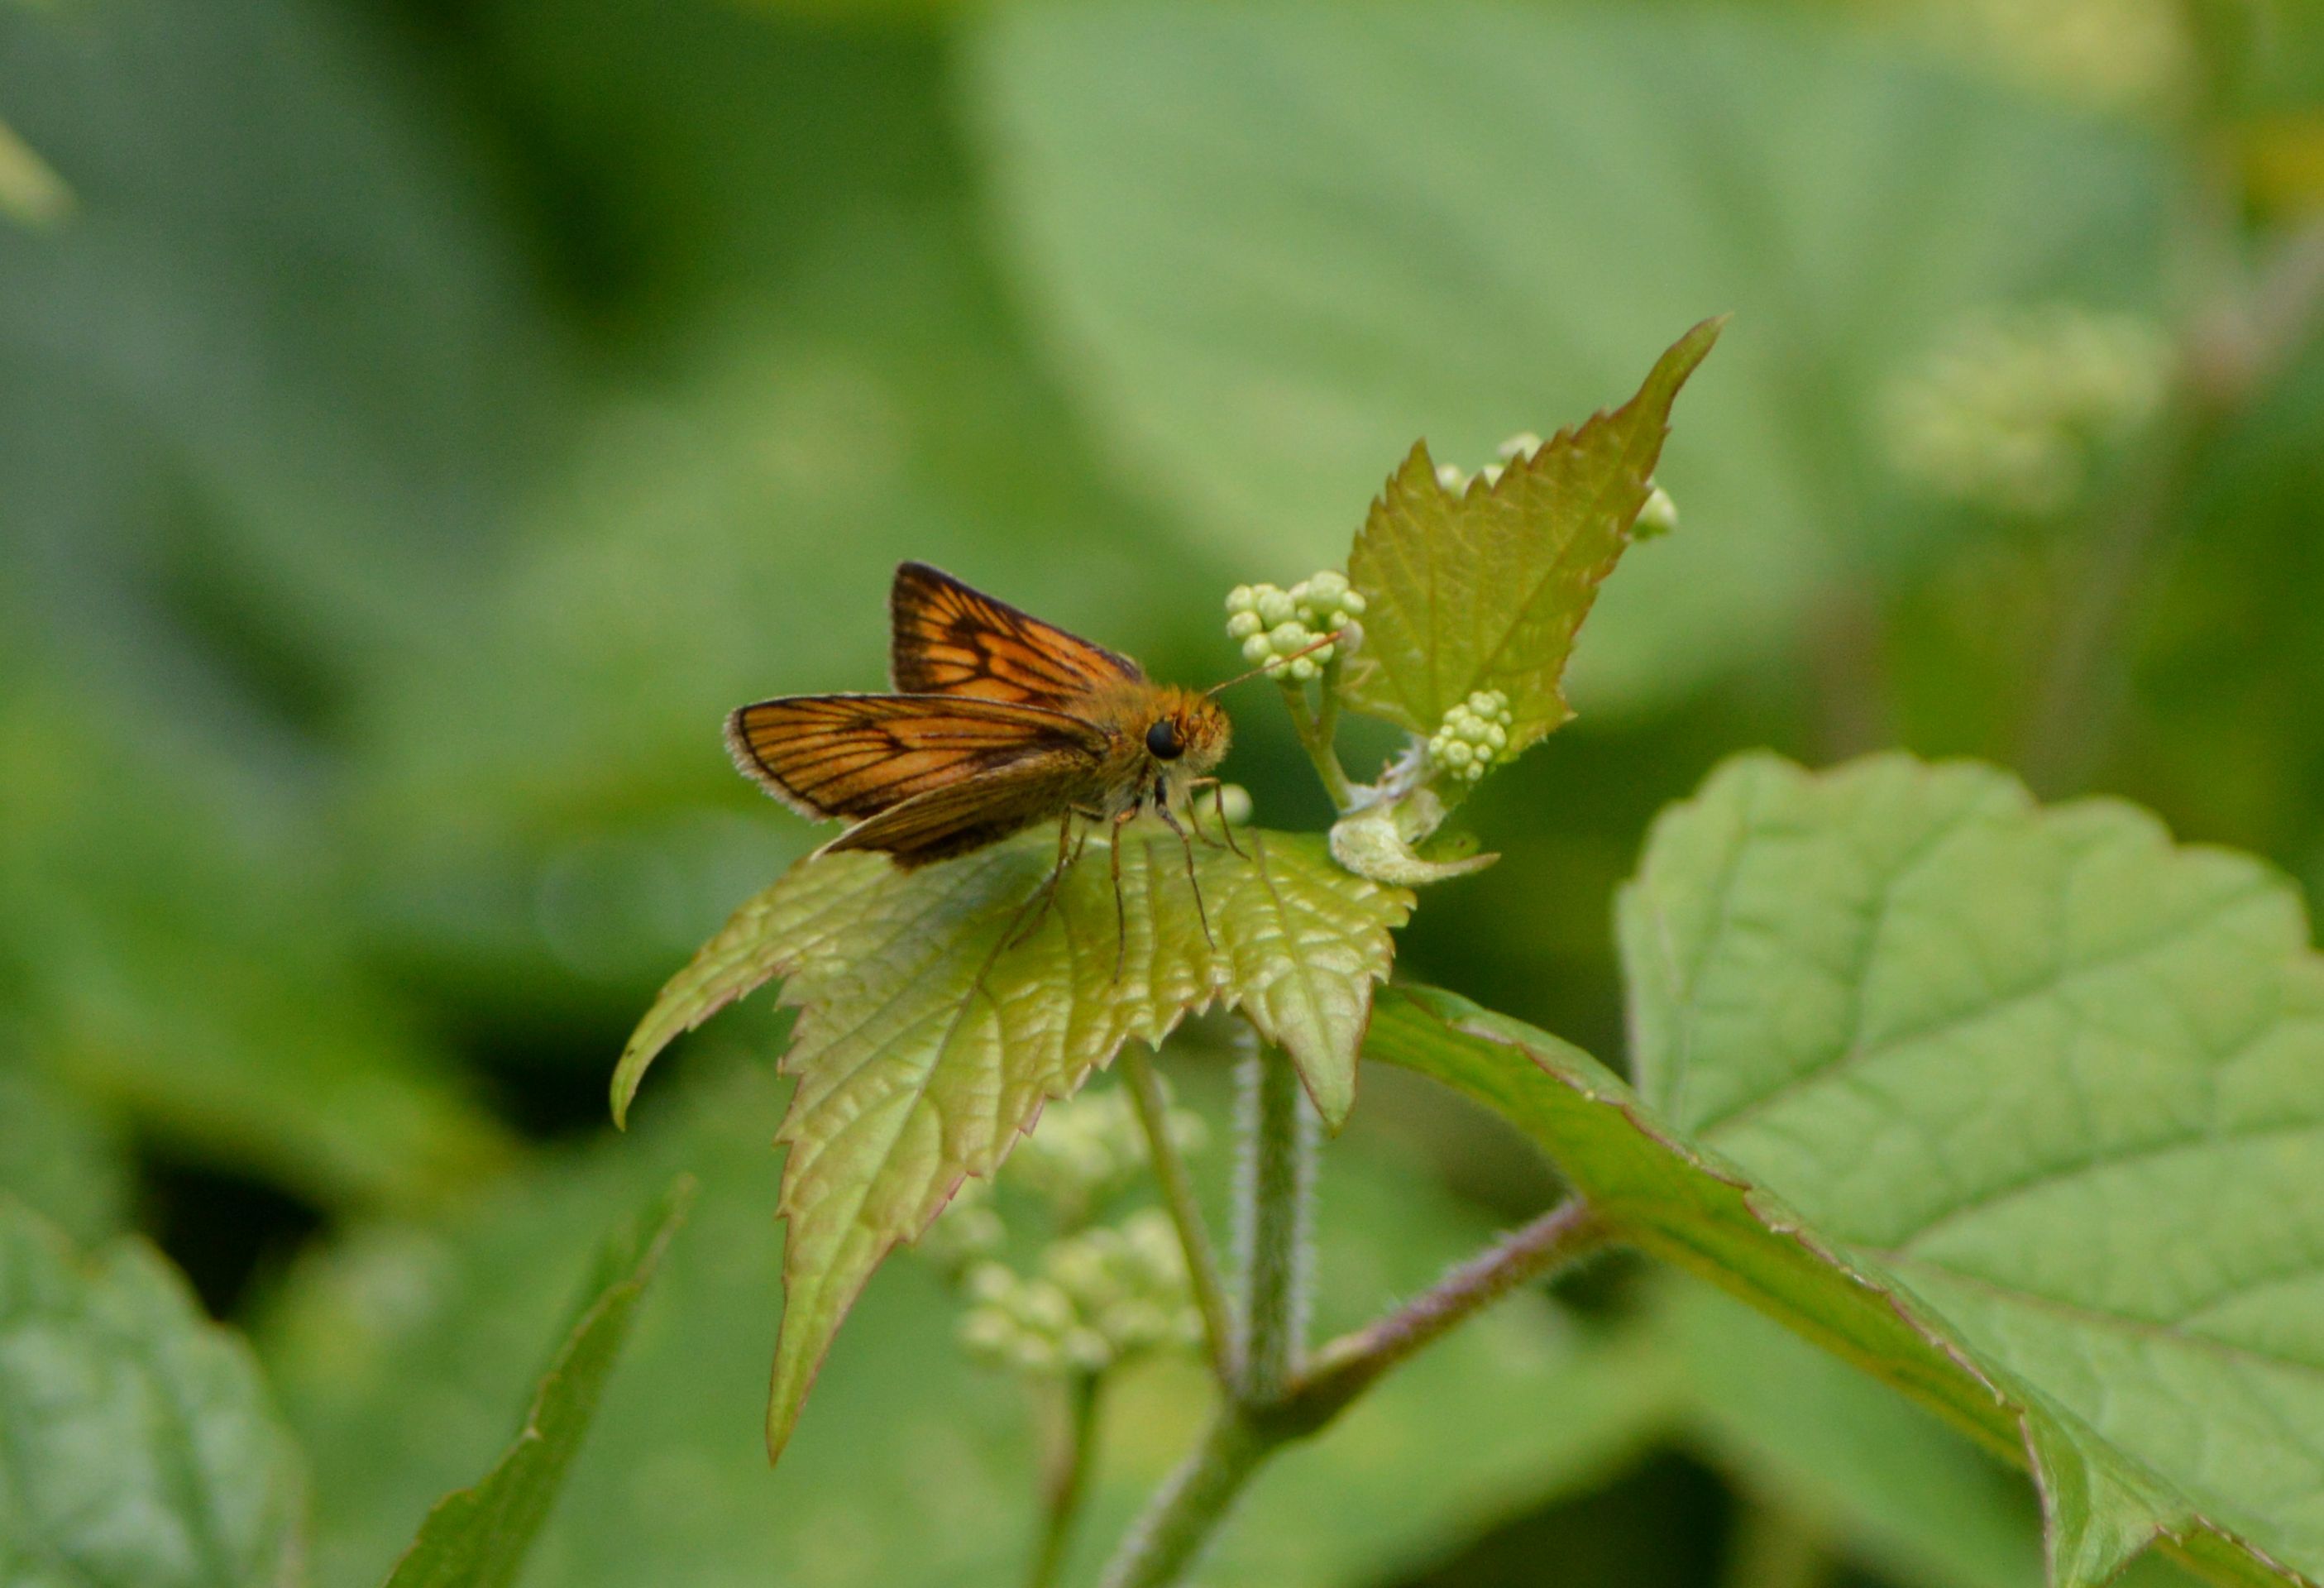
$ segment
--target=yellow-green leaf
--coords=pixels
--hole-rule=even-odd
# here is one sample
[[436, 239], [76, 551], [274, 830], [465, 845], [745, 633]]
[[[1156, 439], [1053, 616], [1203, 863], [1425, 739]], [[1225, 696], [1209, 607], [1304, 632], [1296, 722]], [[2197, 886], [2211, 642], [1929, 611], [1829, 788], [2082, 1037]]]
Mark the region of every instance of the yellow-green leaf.
[[1676, 392], [1716, 341], [1722, 321], [1697, 325], [1662, 355], [1633, 400], [1510, 460], [1494, 478], [1479, 472], [1461, 490], [1443, 485], [1425, 442], [1416, 445], [1376, 500], [1349, 556], [1349, 578], [1366, 599], [1363, 644], [1350, 664], [1346, 691], [1349, 704], [1422, 734], [1434, 732], [1449, 709], [1480, 689], [1504, 693], [1514, 715], [1508, 753], [1513, 754], [1571, 717], [1561, 682], [1577, 632], [1603, 581], [1629, 543], [1631, 527], [1646, 500]]
[[787, 1220], [786, 1297], [770, 1412], [770, 1445], [780, 1450], [839, 1320], [884, 1254], [927, 1226], [967, 1174], [990, 1174], [1048, 1099], [1067, 1095], [1132, 1037], [1157, 1045], [1185, 1013], [1223, 1001], [1290, 1055], [1325, 1122], [1337, 1126], [1353, 1102], [1355, 1057], [1411, 896], [1339, 869], [1316, 838], [1247, 831], [1239, 840], [1248, 855], [1198, 845], [1194, 853], [1207, 937], [1176, 838], [1139, 827], [1123, 839], [1120, 894], [1127, 936], [1119, 936], [1105, 843], [1093, 840], [1038, 919], [1021, 912], [1054, 862], [1054, 841], [1038, 833], [936, 866], [904, 872], [881, 855], [845, 852], [803, 862], [742, 909], [664, 991], [623, 1055], [613, 1087], [617, 1119], [662, 1045], [764, 981], [784, 975], [783, 1002], [801, 1011], [786, 1067], [798, 1084], [778, 1139], [788, 1147], [780, 1206]]

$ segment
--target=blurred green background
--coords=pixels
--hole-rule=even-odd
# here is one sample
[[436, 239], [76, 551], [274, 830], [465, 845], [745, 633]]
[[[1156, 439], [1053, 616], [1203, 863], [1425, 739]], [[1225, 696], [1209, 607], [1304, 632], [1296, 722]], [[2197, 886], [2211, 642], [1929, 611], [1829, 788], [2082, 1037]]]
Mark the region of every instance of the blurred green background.
[[[85, 1241], [142, 1230], [256, 1346], [311, 1465], [315, 1581], [376, 1582], [436, 1493], [475, 1476], [508, 1433], [601, 1231], [681, 1165], [706, 1182], [528, 1583], [1006, 1583], [1022, 1575], [1041, 1404], [950, 1349], [951, 1302], [924, 1267], [890, 1264], [843, 1336], [781, 1470], [764, 1465], [758, 1421], [777, 1308], [775, 1019], [748, 1008], [693, 1041], [619, 1140], [604, 1117], [610, 1064], [659, 981], [814, 836], [731, 772], [716, 728], [746, 698], [880, 683], [888, 568], [920, 557], [1189, 682], [1231, 671], [1221, 594], [1337, 564], [1373, 490], [1416, 435], [1463, 466], [1628, 394], [1662, 346], [1706, 313], [1737, 316], [1681, 406], [1662, 473], [1683, 526], [1628, 558], [1582, 641], [1573, 724], [1463, 813], [1503, 863], [1425, 900], [1399, 964], [1620, 1058], [1608, 904], [1652, 814], [1730, 751], [1764, 743], [1815, 762], [1888, 743], [2008, 763], [2049, 796], [2107, 789], [2324, 884], [2324, 10], [2301, 0], [1892, 0], [1889, 4], [945, 6], [682, 0], [0, 0], [0, 1183]], [[1205, 1580], [1255, 1584], [2034, 1583], [2039, 1546], [2026, 1486], [1882, 1391], [1723, 1303], [1619, 1263], [1491, 1316], [1262, 1482]], [[1545, 1172], [1490, 1125], [1418, 1085], [1376, 1076], [1326, 1175], [1323, 1323], [1353, 1324], [1552, 1194]], [[1084, 1574], [1200, 1420], [1191, 1369], [1157, 1363], [1117, 1391]], [[1272, 701], [1250, 694], [1230, 767], [1271, 826], [1316, 826], [1327, 812]], [[1222, 1063], [1198, 1039], [1167, 1066], [1197, 1106], [1220, 1108]]]

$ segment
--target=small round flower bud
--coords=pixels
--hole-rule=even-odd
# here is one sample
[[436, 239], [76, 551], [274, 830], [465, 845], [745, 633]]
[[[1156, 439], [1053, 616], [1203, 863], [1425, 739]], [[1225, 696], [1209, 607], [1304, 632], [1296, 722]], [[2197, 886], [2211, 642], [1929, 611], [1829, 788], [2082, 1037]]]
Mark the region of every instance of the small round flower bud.
[[1632, 531], [1633, 540], [1647, 540], [1669, 533], [1678, 528], [1679, 517], [1675, 503], [1667, 492], [1658, 485], [1651, 485], [1648, 497], [1636, 519]]
[[1430, 762], [1451, 777], [1471, 783], [1479, 780], [1506, 749], [1514, 718], [1504, 693], [1481, 689], [1448, 709], [1436, 733], [1426, 743], [1425, 752]]
[[1298, 592], [1302, 603], [1323, 606], [1335, 605], [1350, 592], [1349, 581], [1343, 573], [1329, 569], [1320, 571], [1303, 582]]
[[1236, 613], [1231, 617], [1226, 626], [1226, 631], [1230, 638], [1240, 642], [1265, 632], [1264, 621], [1254, 611], [1246, 609]]
[[1470, 478], [1457, 465], [1443, 464], [1436, 468], [1436, 479], [1441, 488], [1456, 494], [1465, 491]]
[[1230, 591], [1225, 599], [1225, 610], [1231, 615], [1239, 615], [1253, 612], [1255, 608], [1256, 596], [1252, 586], [1240, 584]]
[[1296, 614], [1296, 604], [1289, 593], [1269, 584], [1255, 587], [1254, 609], [1269, 628], [1273, 629], [1293, 620]]
[[1268, 635], [1262, 632], [1250, 635], [1243, 641], [1241, 651], [1245, 659], [1255, 665], [1267, 662], [1275, 654]]

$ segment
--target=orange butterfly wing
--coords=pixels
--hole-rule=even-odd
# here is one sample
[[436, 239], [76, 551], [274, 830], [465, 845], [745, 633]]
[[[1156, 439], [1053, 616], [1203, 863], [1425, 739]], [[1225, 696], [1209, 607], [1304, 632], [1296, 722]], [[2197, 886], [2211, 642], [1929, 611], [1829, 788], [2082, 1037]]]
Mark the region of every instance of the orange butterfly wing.
[[891, 679], [899, 692], [976, 697], [1068, 709], [1097, 688], [1145, 676], [1133, 661], [1004, 604], [924, 563], [899, 563], [891, 590]]
[[1018, 702], [941, 695], [838, 695], [777, 698], [741, 707], [727, 719], [726, 740], [738, 767], [795, 809], [814, 818], [845, 817], [860, 823], [826, 847], [885, 849], [914, 863], [966, 851], [1058, 811], [1084, 783], [1109, 744], [1103, 730], [1064, 713]]

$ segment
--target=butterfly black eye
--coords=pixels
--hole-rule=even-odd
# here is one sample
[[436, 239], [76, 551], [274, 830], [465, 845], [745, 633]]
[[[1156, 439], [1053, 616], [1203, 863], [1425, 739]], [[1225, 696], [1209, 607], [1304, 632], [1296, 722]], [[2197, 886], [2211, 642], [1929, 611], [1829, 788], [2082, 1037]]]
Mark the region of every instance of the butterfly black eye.
[[1145, 741], [1148, 752], [1158, 760], [1173, 762], [1184, 754], [1185, 746], [1174, 720], [1164, 718], [1155, 722], [1146, 733]]

